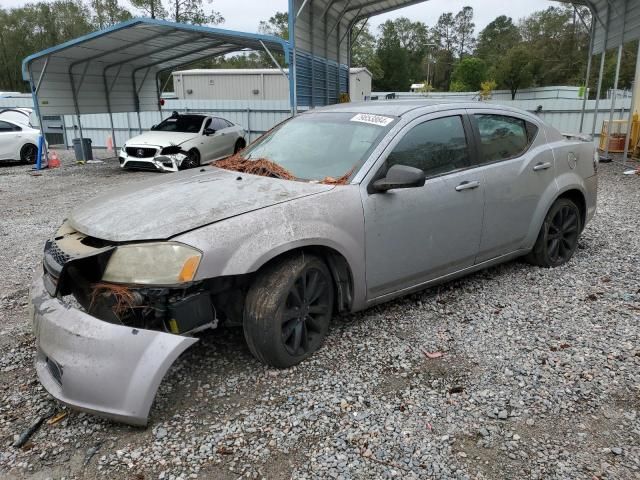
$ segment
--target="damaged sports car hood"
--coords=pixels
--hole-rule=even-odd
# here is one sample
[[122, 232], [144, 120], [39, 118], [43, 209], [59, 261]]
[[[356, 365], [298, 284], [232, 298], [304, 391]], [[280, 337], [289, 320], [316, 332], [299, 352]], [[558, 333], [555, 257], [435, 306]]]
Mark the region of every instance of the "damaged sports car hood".
[[72, 227], [88, 236], [116, 242], [166, 239], [187, 231], [245, 213], [303, 197], [331, 190], [334, 186], [270, 178], [238, 173], [209, 166], [203, 169], [197, 169], [164, 176], [122, 187], [90, 200], [74, 210], [68, 219]]
[[149, 131], [129, 139], [126, 143], [127, 146], [141, 146], [146, 145], [163, 147], [173, 145], [179, 145], [200, 136], [196, 133], [168, 132], [165, 131]]

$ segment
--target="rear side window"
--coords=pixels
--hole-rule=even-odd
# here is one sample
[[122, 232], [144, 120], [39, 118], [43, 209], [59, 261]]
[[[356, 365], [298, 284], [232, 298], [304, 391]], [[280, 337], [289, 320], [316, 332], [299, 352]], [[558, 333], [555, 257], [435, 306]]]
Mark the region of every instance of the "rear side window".
[[468, 145], [461, 116], [453, 116], [428, 121], [414, 127], [401, 139], [387, 159], [387, 168], [397, 164], [414, 167], [423, 170], [428, 177], [442, 174], [469, 166], [470, 160]]
[[0, 121], [0, 132], [7, 132], [18, 131], [22, 130], [20, 128], [9, 123], [8, 122]]
[[476, 114], [475, 117], [480, 136], [480, 163], [487, 163], [514, 158], [518, 157], [527, 151], [536, 136], [538, 129], [536, 125], [521, 119], [507, 116], [488, 114]]
[[216, 131], [224, 129], [229, 127], [228, 123], [226, 120], [219, 118], [213, 118], [212, 121], [212, 126]]

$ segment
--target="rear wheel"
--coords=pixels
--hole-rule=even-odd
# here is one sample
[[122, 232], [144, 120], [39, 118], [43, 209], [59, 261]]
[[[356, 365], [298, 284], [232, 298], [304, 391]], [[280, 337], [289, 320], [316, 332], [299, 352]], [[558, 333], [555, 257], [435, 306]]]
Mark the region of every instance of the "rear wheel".
[[21, 148], [20, 155], [20, 159], [22, 163], [31, 164], [35, 164], [37, 155], [37, 149], [36, 145], [32, 144], [26, 144]]
[[184, 170], [200, 166], [200, 154], [197, 149], [193, 149], [188, 152], [187, 157], [183, 160], [179, 168], [180, 170]]
[[560, 198], [553, 204], [546, 217], [533, 250], [525, 257], [530, 263], [543, 267], [556, 267], [564, 264], [569, 261], [575, 252], [582, 227], [582, 222], [580, 210], [574, 202], [566, 198]]
[[286, 368], [297, 364], [307, 358], [320, 348], [326, 336], [333, 310], [334, 291], [331, 275], [325, 263], [317, 256], [300, 254], [268, 267], [260, 273], [249, 290], [245, 303], [243, 327], [247, 343], [254, 356], [264, 364], [280, 368]]

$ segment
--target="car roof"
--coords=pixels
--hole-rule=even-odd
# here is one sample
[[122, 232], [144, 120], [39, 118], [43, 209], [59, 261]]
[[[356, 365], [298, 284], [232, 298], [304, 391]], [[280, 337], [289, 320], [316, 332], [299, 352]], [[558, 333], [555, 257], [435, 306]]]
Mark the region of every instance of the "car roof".
[[520, 109], [490, 103], [482, 102], [459, 101], [442, 99], [420, 99], [418, 100], [383, 100], [337, 104], [325, 107], [315, 109], [312, 111], [323, 112], [366, 113], [370, 114], [383, 115], [401, 116], [419, 109], [429, 111], [436, 111], [467, 108], [472, 109], [482, 108], [524, 114], [531, 116], [530, 113]]

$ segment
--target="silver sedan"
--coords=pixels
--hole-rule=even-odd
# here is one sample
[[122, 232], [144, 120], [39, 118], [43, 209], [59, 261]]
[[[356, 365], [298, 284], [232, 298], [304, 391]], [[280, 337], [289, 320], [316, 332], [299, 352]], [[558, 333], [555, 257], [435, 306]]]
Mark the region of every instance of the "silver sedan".
[[[539, 267], [557, 267], [569, 261], [576, 250], [580, 233], [595, 213], [598, 159], [592, 141], [564, 136], [528, 112], [479, 103], [387, 102], [329, 106], [289, 119], [237, 155], [206, 167], [121, 188], [77, 207], [45, 247], [43, 267], [32, 285], [33, 322], [37, 340], [37, 372], [42, 383], [54, 397], [76, 408], [135, 424], [144, 424], [159, 383], [174, 360], [198, 339], [198, 332], [224, 325], [242, 327], [250, 351], [264, 364], [284, 368], [300, 363], [321, 347], [333, 315], [354, 311], [521, 256]], [[73, 295], [83, 308], [71, 308], [63, 297]]]

